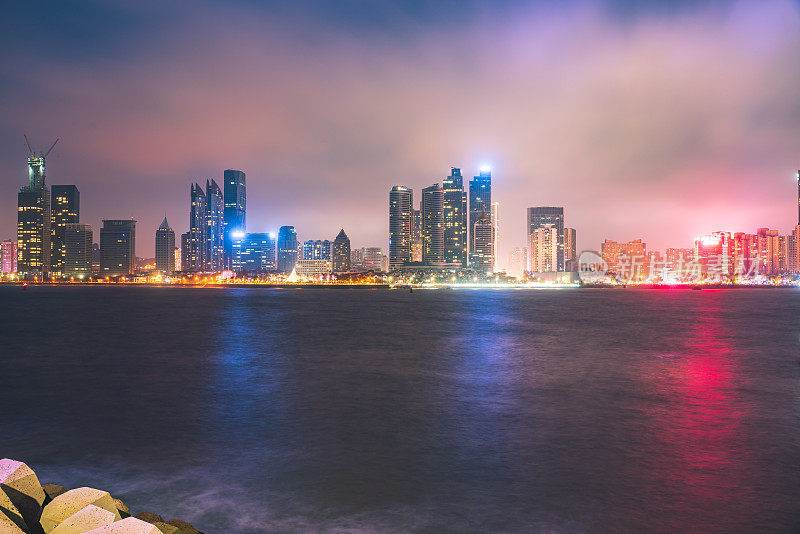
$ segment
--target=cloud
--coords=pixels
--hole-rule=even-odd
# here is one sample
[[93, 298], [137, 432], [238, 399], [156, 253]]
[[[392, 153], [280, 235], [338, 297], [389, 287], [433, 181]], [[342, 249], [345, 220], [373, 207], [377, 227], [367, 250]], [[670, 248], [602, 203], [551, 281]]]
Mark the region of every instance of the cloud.
[[[20, 55], [6, 63], [13, 82], [4, 92], [4, 120], [0, 123], [2, 187], [12, 192], [25, 180], [21, 132], [46, 140], [60, 134], [63, 143], [48, 165], [50, 183], [75, 182], [82, 191], [84, 220], [134, 215], [140, 222], [138, 255], [152, 255], [153, 234], [165, 210], [177, 231], [187, 218], [189, 182], [220, 175], [225, 168], [242, 168], [248, 175], [248, 224], [254, 231], [294, 223], [302, 238], [331, 238], [344, 226], [355, 246], [387, 245], [387, 190], [398, 182], [419, 189], [443, 178], [452, 163], [470, 177], [485, 160], [494, 166], [494, 197], [501, 202], [501, 264], [511, 246], [523, 245], [525, 208], [534, 205], [565, 205], [567, 225], [577, 228], [580, 248], [596, 248], [603, 239], [644, 238], [652, 247], [688, 246], [695, 233], [723, 229], [751, 231], [760, 225], [788, 230], [794, 222], [794, 170], [800, 141], [800, 63], [800, 23], [796, 6], [788, 1], [713, 3], [675, 12], [612, 10], [602, 3], [524, 6], [509, 2], [494, 10], [478, 4], [445, 12], [426, 5], [415, 11], [389, 2], [348, 17], [335, 10], [268, 11], [246, 4], [202, 4], [195, 10], [176, 2], [165, 12], [136, 6], [120, 33], [92, 35], [109, 53], [80, 47], [71, 61], [56, 49], [37, 49], [36, 68]], [[14, 229], [14, 195], [3, 195], [0, 228]]]

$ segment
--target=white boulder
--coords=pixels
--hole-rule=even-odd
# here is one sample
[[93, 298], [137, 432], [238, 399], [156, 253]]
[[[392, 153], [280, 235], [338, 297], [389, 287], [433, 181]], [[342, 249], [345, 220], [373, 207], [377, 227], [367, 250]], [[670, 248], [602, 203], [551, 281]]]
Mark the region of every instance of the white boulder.
[[88, 531], [114, 522], [116, 518], [114, 513], [91, 504], [86, 506], [74, 514], [63, 521], [50, 532], [50, 534], [82, 534]]
[[46, 534], [50, 533], [62, 522], [90, 504], [114, 514], [114, 520], [119, 521], [121, 517], [111, 496], [108, 492], [87, 487], [83, 487], [70, 490], [58, 496], [44, 507], [41, 517], [41, 524]]
[[83, 534], [161, 534], [161, 531], [154, 525], [138, 519], [134, 517], [129, 517], [89, 531]]

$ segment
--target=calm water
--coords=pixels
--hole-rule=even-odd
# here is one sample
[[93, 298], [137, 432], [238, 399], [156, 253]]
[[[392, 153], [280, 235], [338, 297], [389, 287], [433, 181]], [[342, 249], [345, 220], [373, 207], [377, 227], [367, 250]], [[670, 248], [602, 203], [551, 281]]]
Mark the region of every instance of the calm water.
[[101, 288], [0, 288], [0, 455], [28, 461], [44, 482], [101, 487], [123, 498], [136, 511], [145, 509], [188, 520], [208, 533], [293, 532], [797, 532], [800, 528], [800, 290], [676, 291], [628, 290], [499, 291], [483, 290], [421, 291], [288, 289], [161, 289]]

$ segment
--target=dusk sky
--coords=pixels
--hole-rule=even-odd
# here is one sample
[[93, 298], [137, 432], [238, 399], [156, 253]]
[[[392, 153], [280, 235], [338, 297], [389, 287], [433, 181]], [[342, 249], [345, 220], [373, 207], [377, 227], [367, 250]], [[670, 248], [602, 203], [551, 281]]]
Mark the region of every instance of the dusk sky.
[[764, 225], [788, 234], [797, 219], [795, 170], [800, 166], [800, 3], [790, 0], [726, 2], [468, 2], [351, 2], [177, 2], [15, 2], [4, 7], [0, 30], [3, 81], [0, 90], [0, 240], [16, 236], [16, 191], [27, 181], [25, 132], [39, 150], [62, 138], [47, 161], [48, 184], [76, 184], [81, 192], [81, 219], [98, 230], [101, 218], [137, 218], [137, 255], [152, 258], [155, 230], [165, 213], [177, 234], [187, 231], [190, 182], [222, 177], [223, 169], [237, 168], [247, 172], [247, 230], [275, 232], [280, 225], [295, 225], [301, 239], [333, 239], [342, 226], [355, 246], [388, 246], [388, 189], [397, 183], [412, 187], [417, 204], [421, 188], [442, 180], [452, 164], [471, 178], [482, 164], [493, 168], [493, 199], [501, 202], [499, 266], [506, 266], [510, 247], [525, 245], [525, 209], [530, 206], [565, 206], [566, 225], [577, 229], [578, 249], [599, 248], [602, 239], [644, 239], [650, 248], [691, 245], [694, 236], [717, 230], [752, 232]]

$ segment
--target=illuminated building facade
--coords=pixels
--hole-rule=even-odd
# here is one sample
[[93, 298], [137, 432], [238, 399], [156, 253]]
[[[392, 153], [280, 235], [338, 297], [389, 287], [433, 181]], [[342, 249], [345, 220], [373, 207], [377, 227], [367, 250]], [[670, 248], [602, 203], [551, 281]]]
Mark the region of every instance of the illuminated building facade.
[[[413, 193], [411, 189], [401, 185], [395, 185], [389, 192], [389, 268], [393, 270], [407, 262], [411, 261], [411, 249], [413, 218]], [[304, 259], [312, 259], [307, 257], [304, 254]]]
[[156, 232], [155, 241], [155, 260], [156, 270], [166, 275], [170, 275], [175, 272], [176, 268], [175, 261], [175, 234], [165, 217]]
[[601, 245], [601, 256], [606, 263], [609, 271], [613, 273], [624, 274], [627, 279], [642, 277], [644, 273], [644, 268], [647, 258], [646, 244], [640, 239], [627, 242], [618, 242], [606, 239]]
[[423, 254], [422, 261], [428, 265], [442, 265], [444, 261], [444, 193], [442, 187], [437, 183], [422, 190], [422, 203], [421, 207], [423, 224]]
[[17, 271], [23, 273], [37, 275], [44, 275], [50, 273], [51, 249], [51, 214], [50, 191], [46, 186], [45, 163], [44, 155], [32, 153], [28, 160], [29, 181], [27, 186], [19, 190], [18, 197], [17, 252]]
[[531, 271], [535, 273], [558, 272], [558, 238], [559, 230], [554, 224], [544, 224], [535, 228], [529, 236], [529, 246], [531, 261]]
[[332, 269], [332, 263], [330, 260], [316, 259], [302, 259], [297, 261], [295, 271], [297, 275], [309, 278], [315, 278], [324, 277], [330, 274]]
[[478, 220], [482, 218], [484, 214], [490, 214], [492, 201], [491, 190], [491, 169], [484, 167], [479, 170], [479, 175], [474, 177], [469, 183], [469, 208], [468, 225], [470, 234], [469, 237], [469, 265], [474, 268], [479, 260], [476, 254], [476, 248], [473, 231]]
[[573, 270], [578, 258], [577, 254], [576, 239], [576, 230], [572, 228], [564, 228], [564, 258], [565, 270], [569, 271]]
[[332, 269], [334, 273], [340, 273], [349, 272], [351, 267], [350, 261], [351, 249], [350, 241], [343, 229], [342, 228], [334, 240], [332, 252]]
[[787, 240], [787, 271], [791, 273], [800, 273], [800, 223], [793, 228], [792, 233]]
[[3, 274], [11, 274], [17, 272], [17, 245], [16, 241], [10, 240], [4, 240], [0, 245], [0, 269]]
[[279, 228], [277, 244], [277, 270], [282, 273], [288, 274], [294, 270], [298, 258], [297, 249], [297, 234], [294, 226], [283, 226]]
[[303, 243], [303, 259], [310, 260], [318, 259], [331, 261], [331, 255], [332, 243], [328, 240], [309, 240]]
[[423, 254], [423, 224], [422, 209], [414, 209], [412, 212], [412, 222], [411, 245], [411, 262], [422, 262]]
[[64, 228], [63, 236], [64, 244], [64, 252], [63, 267], [61, 271], [64, 276], [70, 277], [83, 278], [91, 276], [92, 272], [93, 246], [93, 230], [91, 225], [76, 223], [67, 223]]
[[481, 273], [489, 274], [494, 272], [495, 255], [494, 246], [495, 241], [494, 226], [489, 213], [485, 212], [476, 220], [472, 230], [473, 239], [472, 260], [472, 268]]
[[238, 272], [245, 271], [250, 272], [271, 271], [276, 269], [276, 242], [274, 234], [264, 233], [247, 233], [244, 237], [233, 242], [232, 257], [232, 266], [233, 270]]
[[51, 185], [51, 273], [62, 274], [65, 260], [65, 233], [66, 225], [79, 223], [80, 199], [79, 191], [75, 185]]
[[222, 191], [214, 180], [207, 180], [206, 187], [206, 214], [205, 243], [203, 255], [204, 271], [216, 272], [225, 269], [224, 254], [223, 237], [224, 227], [224, 201]]
[[509, 259], [508, 274], [518, 278], [522, 278], [528, 269], [528, 247], [515, 247], [510, 251]]
[[237, 235], [246, 232], [246, 176], [244, 171], [229, 169], [223, 172], [224, 206], [224, 229], [223, 234], [224, 262], [225, 268], [231, 268], [232, 262], [232, 247], [234, 239], [233, 234]]
[[493, 201], [491, 204], [491, 209], [490, 216], [494, 229], [494, 242], [493, 246], [495, 262], [494, 266], [495, 270], [500, 270], [498, 265], [499, 249], [499, 211], [500, 207], [499, 205], [499, 201]]
[[183, 271], [203, 271], [205, 265], [204, 256], [206, 229], [206, 197], [205, 193], [200, 185], [196, 183], [191, 185], [190, 196], [190, 214], [188, 238], [188, 248], [184, 249], [182, 261], [184, 262]]
[[766, 228], [759, 228], [756, 233], [756, 248], [758, 256], [758, 273], [767, 276], [775, 275], [781, 273], [780, 246], [779, 231]]
[[468, 244], [467, 239], [468, 235], [467, 222], [468, 215], [467, 196], [463, 186], [463, 180], [460, 169], [451, 166], [450, 175], [444, 178], [442, 185], [443, 195], [443, 210], [444, 226], [443, 230], [444, 248], [444, 264], [467, 267], [468, 255]]
[[735, 261], [735, 248], [731, 233], [719, 231], [699, 237], [695, 241], [694, 259], [701, 276], [711, 278], [726, 278], [734, 275]]
[[135, 271], [135, 220], [103, 220], [103, 225], [100, 231], [100, 253], [101, 257], [100, 268], [100, 275], [111, 277], [132, 275]]
[[364, 269], [368, 270], [381, 271], [383, 267], [383, 258], [382, 249], [378, 247], [368, 247], [361, 249], [362, 265]]
[[186, 232], [181, 235], [181, 241], [180, 245], [181, 257], [181, 261], [179, 262], [176, 261], [176, 268], [182, 271], [186, 271], [190, 270], [187, 264], [187, 258], [189, 258], [191, 251], [191, 236], [190, 232]]
[[[530, 237], [537, 228], [548, 225], [556, 229], [557, 233], [557, 271], [565, 271], [564, 248], [564, 207], [542, 206], [540, 207], [530, 207], [527, 211], [527, 232]], [[531, 257], [533, 257], [533, 250], [531, 247]]]

